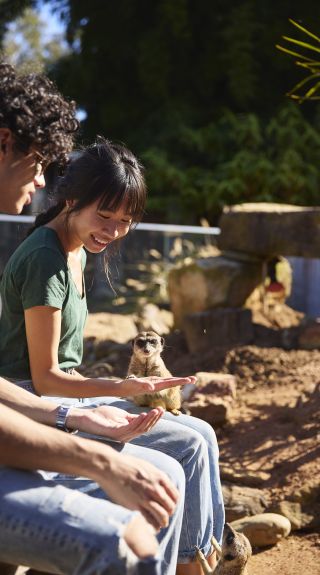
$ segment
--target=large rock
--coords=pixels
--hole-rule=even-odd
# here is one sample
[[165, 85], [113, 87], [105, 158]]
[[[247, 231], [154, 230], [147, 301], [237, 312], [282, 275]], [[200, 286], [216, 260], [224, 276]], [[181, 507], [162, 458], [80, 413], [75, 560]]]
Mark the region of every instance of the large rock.
[[182, 391], [182, 396], [185, 401], [184, 406], [188, 411], [192, 415], [206, 421], [215, 427], [225, 424], [228, 421], [231, 414], [231, 407], [236, 396], [236, 381], [235, 377], [229, 374], [205, 372], [199, 372], [195, 373], [197, 379], [196, 385], [185, 385]]
[[173, 326], [173, 313], [165, 309], [161, 309], [153, 303], [148, 303], [142, 307], [142, 308], [139, 312], [136, 320], [136, 324], [139, 331], [154, 331], [160, 335], [164, 335], [169, 333]]
[[251, 318], [251, 310], [239, 308], [220, 308], [212, 310], [200, 312], [186, 315], [183, 319], [182, 326], [182, 330], [185, 336], [188, 348], [191, 353], [197, 353], [208, 350], [214, 346], [223, 346], [244, 345], [252, 342], [254, 337], [253, 326]]
[[292, 500], [297, 503], [301, 506], [302, 514], [302, 518], [301, 516], [302, 523], [301, 527], [306, 528], [320, 528], [320, 485], [318, 480], [317, 482], [302, 486], [301, 489], [296, 491], [294, 495], [292, 495]]
[[218, 245], [220, 249], [238, 251], [265, 257], [277, 255], [290, 256], [319, 257], [320, 249], [320, 207], [303, 207], [283, 204], [263, 203], [245, 203], [238, 205], [225, 207], [219, 223], [221, 232], [218, 238]]
[[244, 533], [249, 540], [252, 546], [263, 547], [277, 544], [281, 539], [288, 536], [291, 530], [291, 524], [287, 517], [274, 513], [263, 513], [254, 516], [248, 517], [234, 521], [231, 524], [233, 528], [237, 531]]
[[207, 395], [211, 394], [217, 397], [230, 398], [231, 400], [236, 398], [236, 377], [230, 374], [209, 372], [196, 372], [195, 376], [197, 379], [196, 383], [196, 387], [193, 385], [193, 392], [191, 398], [199, 392]]
[[245, 468], [241, 469], [237, 469], [232, 466], [220, 464], [220, 475], [222, 480], [226, 480], [232, 483], [235, 483], [239, 485], [244, 485], [250, 487], [258, 487], [263, 486], [271, 479], [271, 474], [267, 472], [248, 469]]
[[236, 396], [236, 381], [235, 377], [229, 374], [214, 373], [208, 372], [198, 372], [194, 374], [197, 378], [196, 386], [183, 391], [183, 397], [188, 400], [185, 405], [191, 415], [206, 421], [215, 427], [225, 424], [229, 420], [232, 405]]
[[223, 482], [222, 488], [226, 514], [226, 519], [228, 522], [249, 516], [263, 513], [267, 507], [267, 503], [262, 493], [259, 489], [237, 485], [233, 485]]
[[300, 503], [284, 500], [278, 502], [273, 504], [268, 508], [268, 512], [273, 513], [279, 514], [288, 518], [291, 524], [292, 531], [301, 529], [304, 526], [307, 519], [302, 512], [302, 509]]
[[187, 402], [187, 407], [191, 415], [207, 422], [214, 427], [217, 427], [223, 425], [229, 421], [231, 413], [231, 404], [229, 400], [214, 397], [199, 393], [197, 395]]
[[299, 348], [310, 350], [315, 349], [320, 349], [320, 321], [318, 317], [317, 319], [308, 321], [305, 326], [302, 327], [301, 332], [299, 336], [298, 342]]
[[262, 272], [262, 262], [246, 258], [240, 259], [220, 256], [197, 259], [190, 263], [177, 266], [170, 271], [168, 278], [168, 289], [170, 301], [176, 327], [181, 327], [184, 315], [199, 312], [223, 306], [234, 307], [242, 306], [257, 285], [261, 282]]

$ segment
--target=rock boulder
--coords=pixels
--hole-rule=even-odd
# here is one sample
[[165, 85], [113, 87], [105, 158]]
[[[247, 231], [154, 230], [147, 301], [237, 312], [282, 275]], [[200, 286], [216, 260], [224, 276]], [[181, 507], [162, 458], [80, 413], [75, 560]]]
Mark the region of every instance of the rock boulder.
[[[234, 485], [223, 481], [223, 496], [225, 505], [226, 519], [229, 522], [245, 517], [258, 514], [262, 514], [265, 510], [267, 506], [267, 503], [262, 493], [259, 489], [244, 486]], [[232, 467], [229, 471], [232, 472]]]
[[184, 317], [182, 323], [182, 330], [186, 339], [188, 348], [191, 353], [196, 353], [209, 350], [214, 346], [244, 345], [252, 342], [254, 337], [251, 310], [246, 309], [240, 308], [221, 308], [189, 314]]
[[219, 223], [221, 232], [218, 238], [218, 245], [220, 249], [237, 251], [268, 258], [274, 255], [312, 257], [319, 257], [320, 249], [320, 207], [303, 207], [292, 205], [269, 203], [245, 203], [237, 205], [225, 207]]
[[183, 319], [185, 315], [225, 306], [232, 307], [242, 306], [257, 285], [261, 282], [262, 274], [262, 262], [246, 258], [244, 260], [218, 255], [220, 256], [196, 259], [191, 262], [176, 267], [171, 270], [168, 277], [168, 289], [170, 301], [176, 327], [181, 327]]
[[276, 513], [263, 513], [249, 517], [247, 517], [234, 521], [231, 524], [233, 528], [237, 531], [244, 533], [249, 540], [252, 546], [263, 547], [277, 544], [281, 539], [288, 536], [291, 530], [291, 525], [288, 518]]

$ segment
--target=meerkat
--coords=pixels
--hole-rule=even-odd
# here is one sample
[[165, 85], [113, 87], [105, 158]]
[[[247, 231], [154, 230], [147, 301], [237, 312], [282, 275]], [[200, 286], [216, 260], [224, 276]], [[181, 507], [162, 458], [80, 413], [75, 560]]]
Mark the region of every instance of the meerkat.
[[220, 546], [213, 536], [212, 543], [217, 553], [218, 561], [217, 565], [214, 570], [210, 568], [206, 559], [201, 551], [197, 547], [197, 552], [196, 557], [201, 564], [205, 575], [248, 575], [247, 564], [249, 559], [252, 554], [252, 550], [250, 542], [244, 534], [237, 532], [226, 522], [224, 529], [222, 546]]
[[[160, 336], [154, 331], [148, 331], [146, 332], [140, 332], [134, 339], [132, 343], [132, 354], [129, 365], [127, 377], [133, 376], [140, 377], [145, 377], [156, 376], [165, 378], [173, 376], [166, 367], [161, 355], [164, 345], [164, 338]], [[158, 392], [138, 395], [131, 398], [137, 406], [162, 407], [175, 415], [180, 415], [181, 401], [181, 390], [179, 385], [174, 387], [162, 390]]]

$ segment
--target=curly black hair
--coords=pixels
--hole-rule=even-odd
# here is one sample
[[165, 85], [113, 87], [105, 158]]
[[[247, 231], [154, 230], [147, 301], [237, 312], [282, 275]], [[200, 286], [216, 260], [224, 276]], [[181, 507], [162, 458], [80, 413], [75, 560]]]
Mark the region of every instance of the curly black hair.
[[6, 127], [12, 131], [17, 149], [26, 153], [32, 148], [38, 151], [44, 159], [45, 163], [57, 162], [63, 164], [68, 160], [68, 154], [72, 151], [74, 136], [79, 124], [75, 117], [75, 103], [64, 99], [51, 80], [45, 76], [37, 74], [18, 75], [12, 65], [0, 61], [0, 127]]

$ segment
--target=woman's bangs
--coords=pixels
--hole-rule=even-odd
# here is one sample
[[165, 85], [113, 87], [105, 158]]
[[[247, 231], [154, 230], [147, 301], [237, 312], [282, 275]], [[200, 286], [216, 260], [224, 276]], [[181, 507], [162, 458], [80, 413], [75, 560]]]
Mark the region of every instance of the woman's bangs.
[[104, 211], [110, 211], [115, 212], [123, 206], [125, 206], [125, 212], [132, 217], [134, 222], [139, 222], [142, 218], [144, 213], [146, 196], [144, 188], [136, 187], [130, 186], [120, 186], [117, 190], [107, 191], [102, 195], [98, 204], [98, 209]]

